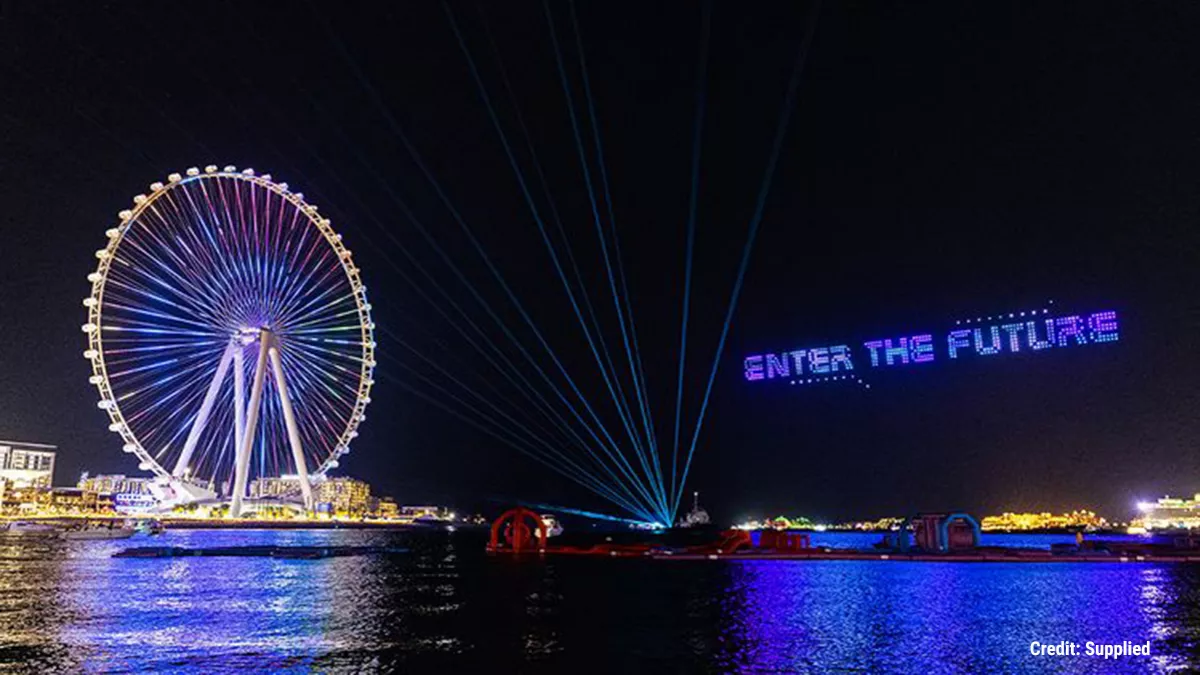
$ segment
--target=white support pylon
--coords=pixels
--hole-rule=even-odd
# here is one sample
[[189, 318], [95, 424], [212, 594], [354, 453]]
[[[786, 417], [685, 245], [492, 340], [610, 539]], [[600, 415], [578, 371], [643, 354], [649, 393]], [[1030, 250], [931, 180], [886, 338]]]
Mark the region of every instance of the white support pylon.
[[182, 477], [188, 470], [190, 461], [200, 437], [206, 425], [221, 386], [224, 381], [235, 352], [241, 346], [236, 344], [236, 338], [230, 341], [223, 353], [215, 373], [190, 430], [182, 451], [172, 471], [172, 476], [177, 479]]
[[284, 417], [290, 444], [299, 480], [306, 511], [311, 511], [313, 507], [313, 500], [312, 491], [302, 447], [300, 436], [286, 382], [282, 365], [281, 356], [277, 344], [272, 344], [268, 350], [274, 373], [276, 385]]
[[251, 450], [257, 425], [266, 371], [270, 333], [264, 329], [259, 334], [260, 347], [253, 380], [249, 403], [246, 410], [245, 430], [236, 457], [234, 489], [230, 509], [230, 517], [237, 518], [241, 516], [242, 504], [246, 491]]
[[[233, 442], [235, 459], [240, 448], [244, 436], [245, 426], [245, 404], [244, 345], [236, 335], [233, 339], [236, 343], [234, 355], [234, 438]], [[226, 486], [225, 490], [230, 489]]]

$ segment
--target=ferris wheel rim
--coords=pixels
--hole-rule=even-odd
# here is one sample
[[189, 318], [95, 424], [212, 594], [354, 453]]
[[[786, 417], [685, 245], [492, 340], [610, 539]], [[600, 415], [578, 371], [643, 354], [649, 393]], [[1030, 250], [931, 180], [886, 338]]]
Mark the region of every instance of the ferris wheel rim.
[[188, 168], [184, 174], [171, 173], [165, 182], [151, 183], [149, 194], [135, 195], [133, 208], [118, 212], [118, 227], [107, 229], [108, 242], [105, 248], [96, 251], [97, 267], [88, 277], [92, 291], [84, 301], [89, 321], [81, 327], [87, 335], [88, 347], [83, 356], [90, 362], [92, 374], [89, 381], [96, 386], [100, 396], [98, 406], [108, 414], [110, 421], [109, 430], [122, 436], [124, 451], [138, 457], [140, 469], [151, 472], [160, 479], [173, 480], [173, 475], [143, 445], [122, 412], [110, 382], [104, 357], [102, 330], [105, 288], [112, 261], [123, 239], [144, 212], [170, 191], [189, 183], [223, 178], [243, 181], [270, 191], [292, 204], [311, 226], [316, 227], [326, 242], [334, 251], [354, 297], [360, 331], [362, 353], [356, 398], [343, 429], [329, 454], [309, 476], [317, 478], [338, 465], [338, 460], [347, 453], [360, 425], [365, 419], [365, 411], [374, 382], [375, 353], [374, 324], [360, 269], [354, 264], [350, 250], [342, 243], [342, 237], [333, 229], [329, 219], [321, 215], [317, 206], [306, 201], [302, 193], [291, 191], [287, 183], [276, 183], [269, 174], [259, 174], [249, 167], [240, 171], [232, 164], [221, 168], [211, 164], [202, 170], [195, 167]]

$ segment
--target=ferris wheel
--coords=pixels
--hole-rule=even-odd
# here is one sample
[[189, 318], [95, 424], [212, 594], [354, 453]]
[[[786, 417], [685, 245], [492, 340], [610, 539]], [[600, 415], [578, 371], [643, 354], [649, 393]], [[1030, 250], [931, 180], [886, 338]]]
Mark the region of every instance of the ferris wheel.
[[86, 356], [112, 431], [123, 437], [123, 451], [137, 456], [141, 470], [152, 472], [159, 497], [169, 503], [229, 498], [231, 516], [240, 516], [250, 480], [289, 477], [297, 478], [306, 508], [312, 508], [312, 486], [347, 453], [370, 400], [375, 344], [366, 290], [352, 256], [326, 218], [289, 187], [251, 169], [209, 166], [173, 175], [134, 198], [134, 208], [119, 212], [119, 225], [107, 231], [108, 245], [95, 253], [99, 264], [89, 278]]

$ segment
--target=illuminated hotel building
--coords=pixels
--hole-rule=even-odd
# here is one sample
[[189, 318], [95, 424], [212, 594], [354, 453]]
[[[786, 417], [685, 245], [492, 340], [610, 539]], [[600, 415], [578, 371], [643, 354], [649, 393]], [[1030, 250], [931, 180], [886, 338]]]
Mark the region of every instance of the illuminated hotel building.
[[46, 488], [51, 487], [57, 446], [43, 444], [0, 440], [0, 481], [13, 488], [25, 488], [29, 487]]
[[315, 485], [314, 498], [318, 504], [329, 504], [328, 508], [334, 515], [365, 515], [370, 509], [370, 486], [365, 482], [347, 477], [328, 478]]
[[1159, 529], [1189, 529], [1200, 528], [1200, 493], [1190, 498], [1173, 498], [1166, 496], [1153, 503], [1147, 502], [1138, 503], [1138, 508], [1142, 515], [1143, 526], [1148, 530]]
[[[370, 486], [366, 482], [347, 477], [337, 477], [314, 481], [313, 494], [318, 511], [326, 511], [338, 515], [363, 515], [371, 511]], [[250, 499], [272, 499], [286, 501], [301, 502], [303, 498], [298, 475], [286, 475], [279, 477], [266, 477], [256, 479], [249, 484]]]

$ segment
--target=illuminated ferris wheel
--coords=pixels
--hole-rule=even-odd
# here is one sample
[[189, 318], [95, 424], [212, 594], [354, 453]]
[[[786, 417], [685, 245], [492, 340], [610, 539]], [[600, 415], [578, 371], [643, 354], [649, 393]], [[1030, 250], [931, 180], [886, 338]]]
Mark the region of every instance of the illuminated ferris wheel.
[[112, 430], [123, 438], [123, 450], [139, 457], [141, 470], [153, 472], [159, 498], [172, 503], [230, 498], [232, 516], [241, 515], [248, 483], [255, 478], [296, 476], [307, 509], [312, 507], [312, 483], [337, 466], [365, 418], [375, 361], [371, 310], [357, 265], [328, 220], [290, 188], [250, 169], [210, 166], [172, 175], [134, 198], [134, 209], [119, 212], [120, 225], [107, 231], [108, 245], [96, 252], [99, 267], [89, 276], [91, 295], [83, 301], [87, 309], [88, 361]]

